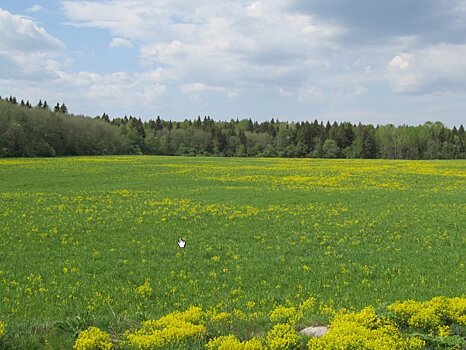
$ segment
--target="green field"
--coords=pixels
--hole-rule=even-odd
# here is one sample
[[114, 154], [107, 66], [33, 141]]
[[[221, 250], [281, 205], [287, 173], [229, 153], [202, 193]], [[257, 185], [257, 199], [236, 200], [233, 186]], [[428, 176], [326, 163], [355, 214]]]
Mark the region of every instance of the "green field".
[[[88, 157], [45, 159], [0, 159], [0, 320], [7, 324], [8, 344], [13, 347], [48, 348], [69, 347], [82, 324], [99, 326], [116, 334], [141, 322], [196, 305], [204, 309], [257, 315], [257, 323], [237, 325], [237, 334], [245, 336], [261, 330], [261, 316], [279, 305], [290, 305], [314, 296], [318, 305], [330, 305], [336, 308], [360, 309], [368, 305], [378, 306], [406, 299], [426, 300], [436, 296], [463, 296], [466, 292], [466, 161], [412, 161], [155, 157], [135, 156], [131, 157]], [[179, 236], [188, 242], [183, 250], [176, 245]]]

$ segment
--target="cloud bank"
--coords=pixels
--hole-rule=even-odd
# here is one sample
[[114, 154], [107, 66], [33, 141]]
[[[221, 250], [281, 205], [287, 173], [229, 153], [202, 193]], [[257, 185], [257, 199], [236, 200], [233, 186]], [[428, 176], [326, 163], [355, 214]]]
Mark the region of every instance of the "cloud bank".
[[168, 114], [206, 113], [215, 112], [218, 117], [228, 118], [227, 111], [245, 116], [255, 113], [258, 118], [269, 118], [276, 114], [283, 118], [309, 118], [309, 114], [331, 117], [346, 112], [350, 116], [362, 111], [365, 116], [402, 111], [406, 116], [417, 112], [429, 116], [435, 113], [419, 109], [419, 102], [431, 99], [432, 105], [443, 106], [463, 100], [466, 84], [466, 2], [462, 0], [443, 2], [431, 0], [382, 2], [347, 0], [335, 0], [205, 1], [192, 2], [163, 0], [155, 2], [147, 0], [70, 1], [60, 1], [64, 21], [60, 23], [78, 31], [97, 30], [108, 35], [107, 48], [122, 56], [126, 50], [135, 53], [137, 69], [116, 69], [111, 73], [93, 72], [77, 64], [71, 69], [56, 59], [57, 52], [66, 55], [66, 45], [30, 19], [2, 10], [0, 14], [0, 59], [19, 67], [29, 63], [32, 68], [28, 74], [14, 70], [8, 73], [10, 79], [48, 79], [57, 90], [61, 86], [78, 92], [79, 100], [116, 110], [120, 105], [139, 108], [136, 112], [148, 114], [149, 109], [158, 108]]

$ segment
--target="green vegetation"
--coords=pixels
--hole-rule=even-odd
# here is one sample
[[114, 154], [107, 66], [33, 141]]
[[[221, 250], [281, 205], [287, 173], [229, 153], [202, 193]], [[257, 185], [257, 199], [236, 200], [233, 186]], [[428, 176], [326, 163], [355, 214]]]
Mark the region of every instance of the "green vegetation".
[[14, 97], [0, 101], [0, 157], [133, 154], [246, 157], [329, 158], [378, 158], [401, 159], [466, 159], [466, 139], [463, 125], [449, 129], [439, 122], [428, 122], [418, 127], [385, 125], [379, 126], [345, 123], [304, 122], [292, 123], [272, 120], [260, 123], [247, 119], [215, 122], [208, 117], [180, 122], [165, 121], [158, 118], [144, 122], [139, 118], [127, 117], [110, 119], [107, 113], [95, 118], [69, 115], [66, 105], [57, 103], [52, 113], [46, 103], [40, 102], [34, 109], [28, 101], [18, 103]]
[[[451, 318], [445, 318], [445, 301], [426, 307], [416, 304], [396, 305], [388, 310], [383, 305], [411, 299], [425, 301], [437, 296], [460, 297], [466, 292], [465, 267], [466, 165], [464, 161], [418, 161], [237, 158], [112, 156], [94, 157], [0, 159], [0, 347], [8, 349], [70, 349], [79, 336], [82, 349], [88, 336], [107, 347], [109, 339], [121, 349], [127, 340], [144, 341], [147, 334], [164, 335], [156, 339], [167, 349], [177, 349], [176, 345], [165, 339], [182, 339], [186, 346], [200, 349], [210, 342], [210, 348], [249, 341], [251, 348], [259, 344], [251, 338], [306, 349], [307, 341], [294, 336], [293, 330], [318, 323], [326, 323], [342, 308], [358, 311], [369, 305], [385, 310], [386, 316], [396, 321], [402, 331], [431, 344], [462, 344], [461, 307], [452, 307]], [[357, 329], [361, 336], [372, 337], [386, 328]], [[343, 334], [352, 317], [335, 319]], [[187, 242], [183, 250], [177, 246], [179, 236]], [[335, 333], [326, 340], [330, 343], [342, 334]], [[180, 333], [180, 324], [192, 333]], [[427, 315], [416, 310], [434, 310]], [[235, 337], [212, 340], [230, 334]]]

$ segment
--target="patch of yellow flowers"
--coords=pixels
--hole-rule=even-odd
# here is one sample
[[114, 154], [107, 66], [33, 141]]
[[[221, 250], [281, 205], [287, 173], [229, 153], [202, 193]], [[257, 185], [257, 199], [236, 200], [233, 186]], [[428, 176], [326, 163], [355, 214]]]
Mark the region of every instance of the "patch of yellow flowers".
[[265, 339], [252, 338], [252, 339], [245, 341], [241, 341], [234, 335], [221, 336], [211, 339], [205, 347], [209, 350], [268, 350], [266, 349], [275, 350], [295, 349], [299, 343], [300, 337], [294, 328], [294, 327], [288, 324], [276, 324], [266, 335]]
[[269, 318], [271, 322], [276, 323], [287, 323], [292, 325], [296, 325], [303, 317], [307, 313], [311, 313], [315, 305], [316, 300], [314, 297], [310, 297], [297, 306], [291, 306], [287, 307], [280, 305], [278, 306], [270, 313]]
[[172, 344], [180, 343], [190, 340], [199, 340], [205, 337], [207, 330], [204, 324], [201, 324], [204, 317], [204, 312], [198, 307], [191, 307], [183, 312], [177, 312], [171, 313], [157, 320], [151, 320], [143, 322], [141, 328], [131, 332], [126, 332], [127, 343], [130, 348], [143, 349], [153, 349], [162, 348]]
[[6, 330], [6, 326], [4, 322], [0, 321], [0, 338], [5, 334]]
[[293, 327], [289, 324], [284, 324], [280, 323], [275, 325], [268, 333], [266, 337], [267, 349], [276, 350], [288, 349], [292, 349], [296, 348], [299, 342], [300, 337]]
[[146, 299], [151, 297], [153, 290], [150, 284], [150, 280], [148, 279], [146, 279], [144, 283], [136, 288], [136, 295], [141, 298]]
[[250, 340], [241, 342], [240, 340], [233, 335], [226, 336], [220, 336], [213, 339], [205, 346], [209, 350], [264, 350], [266, 349], [260, 340], [254, 338]]
[[113, 345], [109, 334], [103, 331], [96, 327], [90, 327], [84, 331], [80, 333], [73, 347], [73, 350], [111, 350], [113, 347]]
[[[387, 307], [389, 315], [383, 317], [377, 314], [373, 307], [367, 307], [357, 313], [344, 310], [332, 312], [329, 331], [320, 338], [311, 337], [307, 344], [308, 350], [343, 350], [347, 349], [390, 350], [394, 349], [405, 350], [423, 349], [430, 344], [417, 336], [403, 333], [405, 331], [418, 331], [445, 338], [452, 334], [451, 325], [466, 326], [466, 297], [451, 298], [437, 297], [429, 301], [422, 302], [412, 301], [396, 302]], [[204, 343], [207, 350], [282, 350], [303, 349], [307, 340], [295, 330], [298, 324], [302, 323], [303, 317], [311, 315], [316, 311], [315, 298], [310, 298], [301, 304], [275, 307], [268, 315], [272, 326], [264, 336], [250, 339], [241, 339], [232, 334], [213, 337], [208, 334], [222, 334], [223, 332], [212, 332], [212, 328], [219, 323], [230, 326], [234, 315], [216, 310], [203, 311], [200, 307], [193, 306], [184, 311], [170, 313], [156, 320], [149, 320], [142, 323], [140, 328], [125, 333], [118, 345], [125, 349], [141, 349], [184, 348], [194, 345], [198, 348]], [[110, 335], [95, 327], [90, 327], [79, 335], [73, 350], [108, 350], [113, 348]], [[0, 337], [4, 332], [4, 324], [0, 321]]]
[[401, 324], [409, 327], [415, 329], [432, 333], [437, 333], [441, 336], [447, 333], [446, 325], [452, 322], [462, 326], [466, 326], [466, 297], [449, 298], [445, 297], [436, 297], [431, 300], [423, 302], [409, 300], [402, 302], [396, 302], [388, 307], [389, 311], [393, 312]]
[[291, 307], [278, 306], [271, 312], [270, 316], [270, 320], [273, 322], [284, 322], [294, 324], [300, 319], [302, 315], [301, 314], [297, 312], [296, 307], [291, 306]]
[[336, 314], [331, 323], [330, 329], [325, 335], [320, 338], [311, 338], [307, 347], [312, 350], [343, 349], [372, 349], [376, 350], [389, 349], [422, 349], [425, 345], [424, 341], [415, 337], [409, 338], [403, 338], [401, 332], [396, 325], [389, 321], [377, 317], [373, 307], [367, 307], [357, 313], [347, 313], [341, 312]]

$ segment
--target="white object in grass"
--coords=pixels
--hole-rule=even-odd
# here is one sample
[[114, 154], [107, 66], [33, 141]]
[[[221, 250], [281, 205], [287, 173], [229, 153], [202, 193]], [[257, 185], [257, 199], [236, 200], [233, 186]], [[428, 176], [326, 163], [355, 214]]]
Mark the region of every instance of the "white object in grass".
[[178, 245], [180, 248], [184, 248], [186, 244], [186, 242], [181, 238], [180, 237], [178, 241]]

